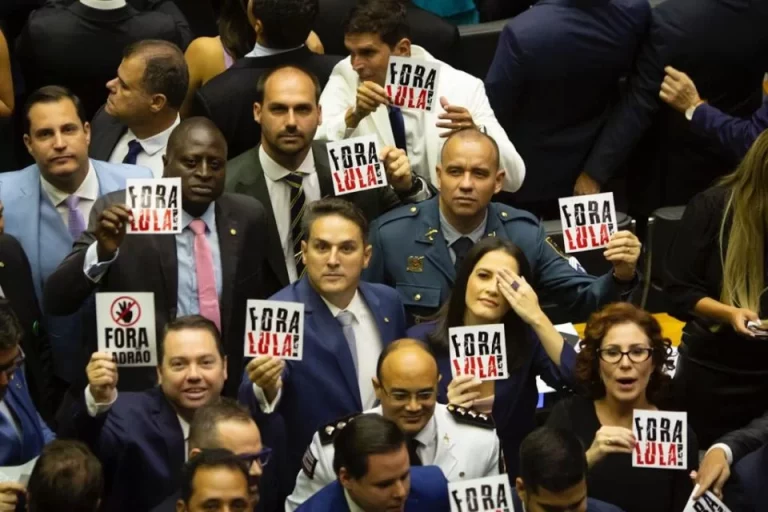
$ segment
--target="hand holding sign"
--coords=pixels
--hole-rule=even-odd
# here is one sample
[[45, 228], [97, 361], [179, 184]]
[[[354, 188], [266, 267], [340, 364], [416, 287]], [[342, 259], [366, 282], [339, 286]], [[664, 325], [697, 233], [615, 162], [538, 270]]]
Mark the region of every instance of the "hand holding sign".
[[465, 107], [451, 105], [445, 97], [440, 97], [440, 103], [445, 112], [437, 117], [442, 120], [436, 123], [436, 127], [450, 130], [442, 133], [439, 137], [446, 138], [456, 132], [464, 129], [475, 128], [475, 124], [470, 112]]
[[590, 468], [610, 453], [621, 453], [632, 454], [636, 443], [635, 438], [631, 430], [623, 427], [609, 426], [602, 426], [597, 432], [591, 446], [586, 453], [588, 464]]
[[282, 372], [285, 367], [285, 362], [281, 359], [270, 356], [261, 356], [254, 359], [247, 365], [246, 370], [251, 382], [262, 389], [269, 402], [273, 401], [282, 385]]
[[722, 490], [730, 475], [730, 466], [725, 451], [720, 448], [712, 448], [706, 454], [699, 467], [699, 471], [694, 471], [692, 475], [697, 485], [697, 487], [692, 498], [697, 499], [710, 489], [717, 497], [722, 498]]
[[755, 312], [745, 308], [735, 308], [735, 307], [730, 310], [729, 319], [730, 324], [736, 333], [752, 338], [756, 337], [756, 333], [749, 329], [748, 322], [760, 322], [759, 315]]
[[637, 263], [641, 250], [641, 244], [638, 238], [634, 234], [629, 231], [619, 231], [612, 236], [604, 252], [604, 256], [606, 260], [612, 263], [614, 268], [614, 276], [621, 281], [628, 281], [632, 280], [635, 274]]
[[110, 354], [101, 352], [95, 352], [91, 357], [90, 361], [86, 367], [86, 371], [92, 395], [97, 403], [109, 403], [113, 401], [115, 396], [118, 379], [117, 365]]
[[407, 192], [411, 189], [413, 182], [411, 166], [405, 150], [399, 148], [390, 146], [386, 146], [381, 151], [381, 158], [384, 163], [388, 182], [397, 191]]
[[518, 275], [507, 269], [501, 269], [497, 275], [497, 286], [501, 294], [507, 301], [518, 316], [528, 325], [536, 325], [541, 323], [543, 317], [545, 316], [539, 305], [537, 294], [527, 282], [524, 277]]
[[599, 183], [589, 176], [586, 172], [582, 172], [577, 179], [573, 191], [574, 196], [588, 195], [592, 195], [600, 193], [601, 188]]
[[97, 252], [99, 261], [108, 261], [113, 257], [122, 243], [125, 237], [127, 225], [132, 221], [132, 214], [130, 209], [124, 204], [116, 204], [107, 208], [100, 213], [95, 229], [95, 237], [97, 241]]
[[683, 512], [730, 512], [730, 509], [716, 496], [711, 492], [702, 490], [698, 484], [694, 489], [694, 490]]
[[16, 509], [18, 501], [20, 495], [24, 495], [27, 491], [24, 485], [14, 482], [4, 482], [0, 484], [0, 512], [14, 512]]
[[470, 408], [474, 405], [474, 401], [480, 397], [480, 392], [476, 391], [483, 382], [476, 376], [468, 375], [459, 375], [452, 379], [447, 388], [447, 393], [448, 403], [460, 406], [466, 408]]

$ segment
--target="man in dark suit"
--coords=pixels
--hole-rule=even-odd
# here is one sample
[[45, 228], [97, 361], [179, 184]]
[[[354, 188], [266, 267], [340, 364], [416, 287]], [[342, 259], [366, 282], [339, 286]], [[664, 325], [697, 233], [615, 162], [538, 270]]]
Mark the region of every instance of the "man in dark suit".
[[[126, 237], [125, 232], [131, 213], [124, 204], [125, 192], [116, 192], [97, 201], [91, 216], [90, 229], [75, 243], [73, 251], [48, 280], [45, 292], [45, 302], [54, 314], [68, 314], [75, 310], [95, 291], [154, 291], [156, 325], [159, 339], [164, 325], [178, 315], [201, 314], [211, 319], [221, 330], [230, 350], [229, 370], [233, 376], [242, 373], [245, 305], [248, 298], [265, 298], [280, 287], [267, 263], [263, 248], [272, 243], [267, 236], [266, 216], [262, 205], [252, 198], [234, 194], [223, 194], [227, 153], [226, 143], [217, 128], [206, 118], [193, 118], [184, 121], [171, 134], [165, 159], [165, 177], [180, 177], [182, 184], [182, 233], [174, 235], [135, 235]], [[154, 373], [145, 368], [122, 368], [121, 377], [125, 389], [142, 390], [154, 385]], [[238, 384], [235, 377], [227, 386], [226, 393], [234, 396]]]
[[308, 205], [302, 221], [307, 238], [301, 242], [302, 263], [306, 268], [306, 275], [273, 296], [271, 300], [303, 303], [305, 310], [303, 361], [286, 361], [268, 356], [257, 357], [248, 364], [240, 389], [240, 402], [248, 404], [258, 422], [261, 415], [279, 412], [285, 420], [287, 437], [290, 441], [287, 469], [291, 478], [298, 472], [303, 453], [318, 429], [334, 419], [371, 408], [376, 400], [372, 380], [375, 375], [377, 358], [384, 346], [405, 335], [405, 320], [403, 307], [395, 290], [385, 286], [360, 282], [360, 276], [371, 257], [371, 246], [367, 244], [367, 222], [361, 211], [350, 203], [338, 198], [326, 198]]
[[92, 158], [117, 163], [135, 164], [151, 169], [155, 178], [162, 177], [164, 165], [162, 161], [171, 132], [179, 123], [179, 110], [184, 99], [189, 81], [189, 75], [184, 55], [176, 45], [163, 40], [145, 40], [129, 45], [123, 53], [123, 60], [117, 70], [117, 77], [107, 83], [109, 94], [106, 104], [98, 111], [91, 124], [92, 134], [90, 153]]
[[251, 508], [248, 491], [249, 483], [249, 476], [244, 463], [229, 450], [221, 449], [213, 449], [202, 452], [193, 458], [185, 465], [181, 482], [182, 492], [173, 510], [180, 512], [199, 512], [211, 510], [244, 512]]
[[[308, 71], [291, 65], [283, 65], [262, 75], [257, 85], [256, 120], [261, 126], [261, 143], [228, 163], [226, 190], [251, 196], [259, 200], [265, 207], [271, 239], [281, 241], [269, 247], [268, 258], [283, 287], [301, 277], [296, 268], [301, 266], [295, 255], [299, 252], [300, 236], [295, 237], [290, 227], [301, 223], [302, 210], [290, 206], [292, 188], [289, 180], [295, 175], [302, 185], [294, 195], [302, 195], [305, 204], [335, 194], [325, 142], [312, 142], [321, 119], [318, 101], [320, 90], [318, 79]], [[370, 221], [404, 202], [415, 202], [429, 197], [430, 192], [423, 178], [413, 177], [405, 151], [394, 147], [386, 147], [382, 149], [389, 186], [340, 196], [358, 206]]]
[[143, 392], [117, 392], [118, 368], [110, 354], [94, 352], [86, 369], [88, 385], [71, 407], [61, 428], [60, 436], [74, 438], [85, 442], [102, 462], [105, 477], [104, 510], [108, 512], [125, 512], [148, 511], [175, 491], [187, 453], [186, 444], [189, 434], [189, 425], [196, 410], [218, 398], [227, 378], [227, 356], [218, 330], [212, 321], [197, 315], [176, 318], [167, 325], [162, 341], [158, 339], [158, 386]]
[[260, 137], [260, 128], [253, 116], [254, 104], [257, 100], [256, 84], [264, 72], [284, 64], [296, 64], [305, 67], [317, 75], [323, 87], [340, 56], [314, 54], [304, 45], [318, 11], [318, 0], [254, 0], [248, 4], [252, 7], [249, 14], [261, 26], [253, 51], [232, 65], [228, 70], [214, 78], [197, 91], [192, 108], [193, 114], [208, 117], [222, 130], [229, 146], [230, 157], [235, 157], [252, 148]]
[[650, 6], [647, 0], [611, 0], [585, 3], [578, 0], [544, 0], [508, 22], [501, 34], [495, 56], [487, 75], [485, 85], [491, 107], [525, 162], [526, 177], [521, 189], [512, 195], [511, 204], [547, 219], [559, 218], [557, 198], [570, 196], [585, 160], [619, 91], [619, 79], [631, 70], [637, 49], [644, 39], [650, 14]]
[[446, 478], [438, 466], [411, 466], [406, 436], [393, 421], [377, 414], [363, 414], [340, 426], [332, 433], [334, 448], [333, 468], [339, 479], [328, 485], [306, 501], [298, 508], [296, 512], [347, 512], [351, 511], [374, 512], [385, 510], [402, 510], [408, 512], [443, 512], [451, 509]]
[[686, 204], [691, 197], [734, 168], [736, 160], [724, 149], [690, 130], [687, 120], [661, 102], [659, 92], [667, 66], [685, 70], [699, 87], [701, 95], [713, 106], [726, 113], [741, 117], [749, 117], [761, 105], [763, 76], [768, 66], [768, 37], [764, 28], [768, 25], [768, 3], [749, 0], [667, 0], [653, 9], [648, 38], [639, 51], [627, 91], [613, 110], [586, 161], [575, 192], [590, 193], [597, 191], [629, 161], [628, 181], [630, 212], [635, 218], [646, 218], [653, 209], [661, 206]]
[[131, 43], [146, 39], [164, 39], [185, 49], [188, 42], [173, 17], [163, 12], [155, 11], [142, 12], [120, 0], [109, 2], [90, 0], [79, 0], [68, 5], [53, 3], [44, 6], [32, 13], [17, 42], [17, 53], [28, 91], [50, 84], [56, 84], [70, 87], [83, 102], [88, 120], [92, 118], [103, 103], [104, 84], [114, 76], [114, 71], [119, 65], [123, 49]]

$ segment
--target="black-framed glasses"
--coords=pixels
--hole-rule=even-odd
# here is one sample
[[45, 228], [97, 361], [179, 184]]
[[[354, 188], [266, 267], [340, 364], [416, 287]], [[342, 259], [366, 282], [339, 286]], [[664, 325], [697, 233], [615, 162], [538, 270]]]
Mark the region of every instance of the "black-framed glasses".
[[25, 355], [20, 345], [18, 348], [18, 353], [13, 361], [4, 366], [0, 366], [0, 373], [4, 373], [8, 379], [11, 379], [16, 371], [22, 366], [25, 360]]
[[613, 348], [599, 349], [596, 351], [601, 360], [611, 364], [618, 364], [626, 354], [631, 363], [641, 363], [647, 361], [652, 355], [655, 349], [647, 347], [633, 347], [626, 351], [622, 351], [617, 348]]
[[258, 462], [262, 468], [266, 466], [269, 462], [271, 458], [272, 452], [272, 448], [265, 447], [260, 452], [245, 453], [237, 455], [237, 458], [245, 463], [249, 469], [254, 462]]
[[428, 403], [434, 400], [437, 392], [436, 388], [428, 390], [423, 390], [413, 393], [402, 390], [387, 391], [387, 389], [382, 386], [383, 392], [396, 404], [404, 405], [411, 402], [411, 400], [415, 398], [416, 402], [423, 404]]

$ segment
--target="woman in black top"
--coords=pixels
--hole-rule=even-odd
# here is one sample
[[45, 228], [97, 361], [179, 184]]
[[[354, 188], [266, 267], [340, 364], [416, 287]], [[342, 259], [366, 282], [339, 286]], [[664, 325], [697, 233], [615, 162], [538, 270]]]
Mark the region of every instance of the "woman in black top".
[[616, 303], [608, 306], [590, 317], [576, 362], [576, 379], [588, 393], [586, 397], [572, 397], [556, 405], [547, 421], [549, 426], [572, 430], [587, 448], [588, 473], [587, 486], [590, 497], [616, 505], [626, 512], [682, 512], [694, 487], [688, 474], [698, 467], [698, 445], [692, 429], [688, 429], [687, 470], [632, 468], [632, 457], [636, 442], [632, 430], [633, 410], [655, 410], [670, 380], [664, 371], [670, 364], [670, 341], [662, 337], [660, 325], [650, 314], [628, 303]]
[[678, 405], [688, 411], [689, 419], [703, 447], [709, 446], [724, 434], [742, 427], [765, 411], [768, 388], [768, 339], [760, 338], [759, 334], [768, 334], [748, 328], [747, 322], [767, 318], [768, 298], [764, 292], [766, 285], [766, 233], [768, 229], [768, 133], [764, 132], [755, 142], [735, 172], [723, 178], [718, 185], [695, 196], [686, 208], [676, 239], [666, 256], [665, 289], [671, 301], [673, 315], [686, 321], [674, 385]]

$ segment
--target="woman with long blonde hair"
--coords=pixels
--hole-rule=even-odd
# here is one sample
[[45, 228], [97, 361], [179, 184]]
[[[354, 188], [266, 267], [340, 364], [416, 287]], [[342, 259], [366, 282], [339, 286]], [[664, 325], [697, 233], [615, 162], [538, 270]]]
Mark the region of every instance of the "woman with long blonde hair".
[[665, 289], [671, 301], [672, 314], [686, 321], [674, 387], [679, 404], [687, 410], [702, 447], [707, 447], [723, 434], [741, 427], [764, 412], [768, 390], [768, 324], [760, 326], [761, 319], [768, 320], [768, 296], [766, 292], [766, 244], [768, 237], [768, 132], [762, 132], [736, 170], [723, 178], [713, 187], [695, 196], [687, 206], [675, 241], [666, 256]]

